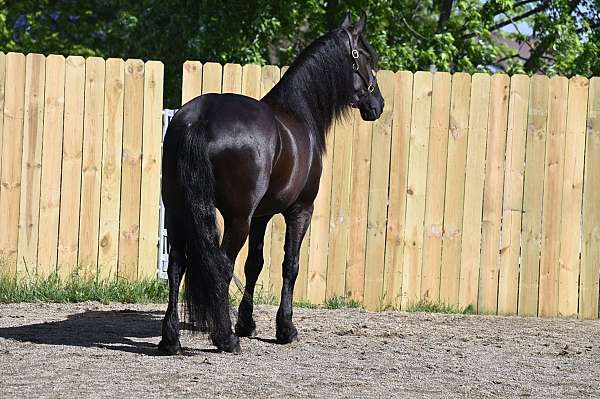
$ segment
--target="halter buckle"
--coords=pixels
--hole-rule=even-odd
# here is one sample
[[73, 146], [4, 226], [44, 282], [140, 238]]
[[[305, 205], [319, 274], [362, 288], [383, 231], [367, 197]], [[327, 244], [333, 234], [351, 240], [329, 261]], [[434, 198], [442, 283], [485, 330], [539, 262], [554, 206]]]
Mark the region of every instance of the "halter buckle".
[[359, 54], [358, 50], [354, 49], [352, 49], [352, 53], [351, 51], [352, 56], [354, 59], [358, 59], [359, 58]]
[[369, 84], [368, 88], [368, 92], [371, 93], [374, 91], [374, 86], [373, 84]]

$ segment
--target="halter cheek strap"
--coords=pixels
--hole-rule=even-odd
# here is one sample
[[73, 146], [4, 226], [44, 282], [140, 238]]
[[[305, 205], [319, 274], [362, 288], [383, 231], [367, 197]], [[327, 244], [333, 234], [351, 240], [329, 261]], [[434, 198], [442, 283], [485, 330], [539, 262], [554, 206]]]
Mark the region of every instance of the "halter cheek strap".
[[372, 75], [368, 75], [368, 79], [362, 74], [360, 70], [360, 66], [358, 62], [360, 56], [360, 52], [366, 53], [361, 49], [357, 49], [354, 45], [351, 33], [345, 27], [343, 30], [347, 35], [349, 40], [349, 44], [351, 52], [353, 67], [354, 72], [361, 78], [367, 87], [367, 91], [370, 93], [374, 92], [375, 81]]

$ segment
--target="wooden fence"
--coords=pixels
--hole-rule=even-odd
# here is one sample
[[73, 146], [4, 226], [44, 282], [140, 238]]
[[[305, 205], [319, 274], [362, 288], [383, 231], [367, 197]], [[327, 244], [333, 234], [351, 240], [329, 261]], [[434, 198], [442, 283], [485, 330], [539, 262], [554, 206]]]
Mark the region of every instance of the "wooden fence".
[[[437, 73], [380, 71], [377, 78], [387, 105], [382, 117], [374, 123], [363, 122], [356, 112], [351, 119], [334, 126], [327, 138], [328, 149], [313, 219], [302, 247], [300, 272], [294, 297], [320, 304], [330, 297], [349, 294], [372, 310], [391, 306], [405, 308], [419, 300], [438, 301], [464, 308], [469, 306], [480, 313], [598, 318], [600, 258], [600, 79], [535, 76]], [[183, 66], [183, 103], [200, 94], [212, 92], [236, 92], [260, 99], [286, 71], [274, 66], [203, 64], [190, 61]], [[265, 247], [265, 267], [259, 281], [272, 295], [279, 296], [285, 224], [280, 214], [270, 222]], [[243, 278], [244, 248], [236, 264], [236, 274]]]
[[51, 55], [47, 57], [38, 54], [0, 53], [0, 137], [1, 151], [0, 222], [0, 272], [23, 276], [56, 272], [64, 278], [74, 272], [84, 275], [119, 276], [130, 279], [155, 275], [156, 271], [163, 88], [163, 64], [151, 61], [70, 57]]
[[[598, 318], [600, 253], [600, 79], [492, 75], [380, 71], [377, 77], [387, 104], [383, 116], [375, 123], [366, 123], [355, 113], [350, 119], [334, 126], [327, 139], [328, 150], [312, 223], [301, 250], [301, 267], [294, 295], [318, 304], [333, 296], [350, 295], [373, 310], [392, 306], [404, 308], [422, 299], [464, 307], [483, 313]], [[150, 61], [51, 56], [0, 53], [0, 271], [20, 275], [76, 272], [133, 278], [156, 275], [163, 65]], [[203, 64], [189, 60], [183, 67], [183, 103], [202, 92], [234, 92], [260, 98], [277, 82], [284, 71], [274, 66]], [[278, 214], [269, 225], [265, 247], [265, 267], [259, 280], [262, 288], [279, 296], [285, 224]], [[236, 274], [242, 278], [246, 247], [236, 263]]]

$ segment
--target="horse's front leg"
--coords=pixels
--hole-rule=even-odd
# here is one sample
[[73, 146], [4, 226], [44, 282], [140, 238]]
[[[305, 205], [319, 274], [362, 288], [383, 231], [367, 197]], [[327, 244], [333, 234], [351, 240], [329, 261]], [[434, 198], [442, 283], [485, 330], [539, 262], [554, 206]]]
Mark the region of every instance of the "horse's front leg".
[[296, 340], [298, 334], [292, 320], [293, 312], [292, 303], [294, 286], [299, 270], [299, 257], [300, 247], [311, 220], [313, 209], [313, 204], [306, 206], [295, 206], [284, 214], [286, 224], [285, 253], [282, 270], [283, 280], [280, 305], [277, 313], [276, 322], [276, 338], [278, 343], [286, 344]]

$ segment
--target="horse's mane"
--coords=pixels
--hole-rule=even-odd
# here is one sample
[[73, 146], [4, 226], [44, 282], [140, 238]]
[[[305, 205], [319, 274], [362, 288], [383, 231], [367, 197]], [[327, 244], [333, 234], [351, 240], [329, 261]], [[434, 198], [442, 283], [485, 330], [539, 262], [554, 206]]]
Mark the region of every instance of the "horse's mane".
[[268, 104], [293, 114], [306, 124], [310, 132], [315, 138], [318, 146], [322, 153], [325, 151], [325, 137], [328, 130], [335, 119], [343, 116], [348, 111], [353, 91], [353, 77], [351, 57], [344, 41], [348, 37], [341, 29], [337, 29], [319, 38], [302, 51], [283, 76], [280, 81], [263, 99]]

